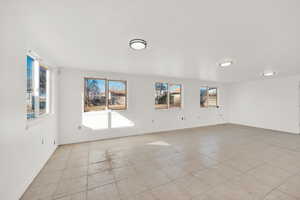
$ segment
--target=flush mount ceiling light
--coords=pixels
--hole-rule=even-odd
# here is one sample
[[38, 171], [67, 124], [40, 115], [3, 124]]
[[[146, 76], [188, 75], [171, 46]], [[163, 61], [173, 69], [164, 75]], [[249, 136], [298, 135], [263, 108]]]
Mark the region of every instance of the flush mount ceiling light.
[[267, 72], [262, 73], [262, 76], [267, 77], [271, 77], [277, 74], [275, 73], [277, 72], [271, 71]]
[[218, 63], [219, 66], [224, 68], [227, 67], [231, 66], [233, 63], [233, 61], [231, 60], [228, 60]]
[[130, 40], [129, 44], [130, 48], [134, 49], [135, 50], [141, 50], [146, 48], [147, 46], [147, 42], [145, 40], [141, 39], [134, 39]]

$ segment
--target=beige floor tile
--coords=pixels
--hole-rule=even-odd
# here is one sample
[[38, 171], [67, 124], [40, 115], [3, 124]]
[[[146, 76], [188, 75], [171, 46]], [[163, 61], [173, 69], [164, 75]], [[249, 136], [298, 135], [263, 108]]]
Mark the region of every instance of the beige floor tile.
[[285, 153], [281, 155], [268, 160], [266, 162], [271, 165], [278, 167], [290, 172], [291, 173], [300, 173], [300, 164], [299, 157], [300, 155], [294, 155], [289, 153]]
[[140, 173], [138, 176], [144, 181], [146, 185], [149, 189], [160, 186], [161, 185], [168, 183], [171, 181], [162, 171], [158, 171], [159, 170], [155, 171], [145, 171], [144, 173]]
[[219, 174], [216, 170], [212, 169], [205, 169], [207, 170], [202, 170], [195, 173], [193, 173], [193, 177], [194, 176], [202, 182], [212, 187], [218, 185], [227, 181], [226, 177]]
[[67, 163], [67, 168], [74, 168], [79, 167], [88, 166], [88, 157], [80, 157], [82, 158], [77, 158], [69, 159]]
[[62, 176], [63, 172], [62, 170], [57, 170], [59, 171], [43, 171], [36, 177], [31, 186], [32, 187], [37, 187], [53, 183], [58, 183]]
[[190, 200], [192, 196], [186, 191], [185, 190], [174, 183], [167, 183], [169, 184], [162, 185], [158, 187], [153, 189], [152, 192], [155, 198], [156, 198], [159, 200]]
[[253, 156], [252, 155], [250, 156], [239, 156], [235, 158], [228, 160], [222, 163], [229, 166], [242, 172], [246, 172], [263, 164], [265, 162], [261, 159], [257, 159]]
[[296, 175], [291, 177], [278, 188], [279, 190], [292, 196], [296, 197], [300, 199], [300, 175]]
[[110, 155], [102, 151], [92, 151], [91, 153], [90, 151], [89, 158], [89, 163], [93, 164], [94, 163], [99, 163], [107, 160], [111, 160], [111, 159]]
[[148, 189], [144, 181], [144, 180], [137, 176], [133, 177], [132, 177], [124, 179], [121, 180], [116, 183], [121, 198], [128, 198], [136, 195], [140, 193], [144, 192]]
[[120, 197], [115, 184], [109, 184], [107, 185], [106, 185], [89, 190], [88, 189], [87, 196], [87, 200], [120, 200]]
[[85, 176], [86, 177], [82, 177], [71, 179], [61, 180], [59, 183], [54, 195], [55, 198], [62, 197], [77, 193], [82, 192], [87, 190], [87, 177]]
[[210, 168], [208, 168], [217, 172], [217, 173], [224, 177], [228, 180], [230, 180], [239, 176], [242, 175], [242, 172], [229, 166], [223, 164], [220, 164], [216, 165]]
[[[157, 134], [90, 142], [60, 146], [49, 160], [43, 169], [26, 192], [21, 200], [53, 200], [51, 196], [65, 200], [86, 200], [84, 193], [88, 188], [87, 196], [92, 200], [112, 200], [116, 199], [129, 200], [171, 200], [191, 198], [205, 200], [253, 200], [266, 198], [267, 200], [286, 199], [284, 200], [300, 199], [298, 190], [300, 186], [299, 181], [300, 167], [300, 138], [291, 135], [267, 130], [231, 125], [226, 125], [164, 132]], [[155, 191], [155, 195], [151, 194], [151, 190]]]
[[76, 152], [72, 151], [69, 156], [70, 161], [71, 160], [74, 160], [83, 158], [87, 158], [89, 155], [89, 151], [78, 151]]
[[275, 190], [271, 192], [262, 200], [299, 200], [282, 192], [278, 190]]
[[48, 200], [54, 194], [57, 187], [57, 184], [47, 184], [49, 185], [45, 185], [37, 187], [31, 187], [26, 191], [21, 199], [22, 200]]
[[122, 158], [118, 159], [114, 159], [109, 161], [110, 164], [112, 168], [118, 168], [131, 166], [132, 164], [129, 159], [125, 158]]
[[270, 186], [275, 188], [276, 187], [283, 183], [291, 174], [284, 170], [277, 167], [266, 164], [265, 164], [253, 169], [246, 173], [254, 177], [259, 180], [263, 183]]
[[83, 176], [87, 176], [88, 167], [86, 166], [82, 166], [84, 167], [79, 167], [66, 169], [64, 170], [62, 175], [61, 178], [64, 179], [68, 179], [75, 178]]
[[69, 196], [67, 196], [60, 198], [54, 200], [86, 200], [87, 198], [86, 199], [87, 193], [85, 192], [81, 192], [79, 193], [73, 194]]
[[91, 175], [97, 173], [99, 173], [105, 171], [111, 171], [112, 169], [111, 163], [107, 162], [99, 162], [101, 163], [90, 164], [88, 167], [88, 174]]
[[192, 200], [260, 200], [271, 190], [268, 188], [266, 188], [260, 185], [258, 186], [255, 185], [255, 181], [251, 181], [247, 180], [240, 180], [243, 181], [238, 183], [226, 182], [221, 184], [217, 186], [205, 193], [199, 196], [195, 196]]
[[132, 166], [128, 166], [130, 167], [126, 167], [116, 168], [112, 170], [115, 178], [117, 180], [119, 180], [131, 177], [137, 176], [137, 170]]
[[168, 166], [164, 168], [162, 168], [162, 171], [166, 174], [168, 178], [172, 180], [182, 177], [189, 175], [190, 173], [185, 170], [181, 167], [174, 165], [172, 166]]
[[178, 179], [174, 180], [174, 183], [180, 187], [180, 188], [184, 188], [190, 195], [191, 196], [196, 196], [201, 194], [207, 191], [211, 188], [211, 185], [207, 184], [206, 183], [201, 181], [194, 176], [190, 175], [189, 175], [182, 177]]
[[49, 160], [43, 169], [43, 171], [48, 171], [46, 172], [51, 171], [62, 170], [66, 168], [67, 164], [67, 160], [63, 159], [52, 159], [54, 160]]
[[90, 189], [101, 186], [115, 182], [114, 176], [112, 172], [110, 171], [104, 171], [99, 173], [93, 174], [88, 176], [88, 188]]
[[255, 200], [259, 200], [261, 199], [269, 193], [273, 189], [272, 187], [261, 182], [252, 176], [247, 174], [236, 177], [235, 179], [234, 179], [228, 182], [227, 182], [233, 190], [238, 190], [243, 192], [245, 197], [246, 196], [250, 198], [248, 199]]
[[122, 200], [157, 200], [152, 193], [153, 192], [148, 191], [146, 192], [145, 192], [135, 195], [125, 198], [123, 198], [121, 197]]

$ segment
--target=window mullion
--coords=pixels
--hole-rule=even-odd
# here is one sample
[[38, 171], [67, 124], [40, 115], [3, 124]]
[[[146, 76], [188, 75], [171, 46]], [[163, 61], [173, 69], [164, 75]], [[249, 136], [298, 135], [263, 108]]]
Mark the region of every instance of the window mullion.
[[105, 83], [105, 88], [106, 102], [106, 110], [110, 109], [109, 108], [109, 96], [108, 85], [108, 81], [106, 78]]
[[167, 101], [168, 105], [168, 109], [170, 109], [170, 90], [169, 83], [167, 83], [168, 90]]

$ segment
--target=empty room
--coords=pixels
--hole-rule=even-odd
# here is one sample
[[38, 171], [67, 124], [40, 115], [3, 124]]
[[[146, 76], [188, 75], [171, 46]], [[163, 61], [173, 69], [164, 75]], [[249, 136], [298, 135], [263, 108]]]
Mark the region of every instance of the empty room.
[[0, 196], [0, 200], [300, 200], [300, 0], [209, 0], [130, 0], [51, 0], [0, 0], [0, 11]]

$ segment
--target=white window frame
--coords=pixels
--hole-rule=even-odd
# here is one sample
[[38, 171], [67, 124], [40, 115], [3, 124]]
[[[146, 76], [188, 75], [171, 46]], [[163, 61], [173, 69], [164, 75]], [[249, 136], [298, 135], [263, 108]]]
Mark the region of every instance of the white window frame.
[[209, 90], [212, 89], [216, 89], [216, 105], [209, 105], [207, 101], [207, 106], [201, 106], [201, 92], [199, 95], [199, 99], [200, 97], [199, 102], [200, 108], [218, 108], [219, 106], [219, 88], [217, 87], [201, 86], [203, 87], [200, 87], [200, 89], [202, 88], [206, 88], [207, 92], [206, 97], [208, 102], [209, 94]]
[[[127, 80], [114, 79], [102, 78], [88, 77], [84, 77], [84, 83], [83, 108], [83, 113], [95, 112], [99, 112], [107, 110], [120, 111], [126, 111], [128, 108], [128, 85]], [[105, 94], [106, 100], [105, 105], [105, 109], [100, 110], [96, 111], [85, 111], [85, 99], [86, 85], [86, 80], [90, 80], [88, 79], [95, 80], [101, 80], [105, 81]], [[109, 106], [109, 97], [110, 99], [109, 90], [109, 82], [111, 81], [116, 81], [121, 82], [125, 84], [125, 105], [124, 109], [114, 109]]]
[[[154, 83], [154, 87], [155, 95], [156, 95], [156, 84], [158, 83], [163, 84], [167, 84], [167, 108], [160, 108], [156, 107], [157, 103], [156, 105], [155, 100], [156, 96], [154, 98], [154, 108], [157, 110], [161, 110], [178, 109], [182, 109], [183, 105], [182, 98], [183, 100], [182, 96], [183, 92], [183, 87], [181, 83], [173, 83], [161, 81], [157, 81]], [[178, 107], [170, 107], [170, 86], [172, 85], [180, 85], [180, 106]]]
[[[35, 105], [34, 104], [35, 110], [34, 109], [35, 117], [36, 118], [33, 118], [27, 119], [27, 109], [26, 112], [26, 119], [29, 124], [27, 125], [31, 125], [32, 122], [39, 121], [39, 119], [43, 118], [47, 116], [51, 113], [51, 70], [47, 65], [42, 62], [41, 61], [40, 57], [35, 54], [34, 52], [30, 51], [28, 51], [26, 55], [27, 56], [31, 57], [34, 61], [34, 63], [32, 75], [32, 83], [33, 93]], [[42, 114], [40, 114], [40, 110], [39, 93], [39, 67], [42, 66], [47, 69], [46, 74], [46, 112]]]

